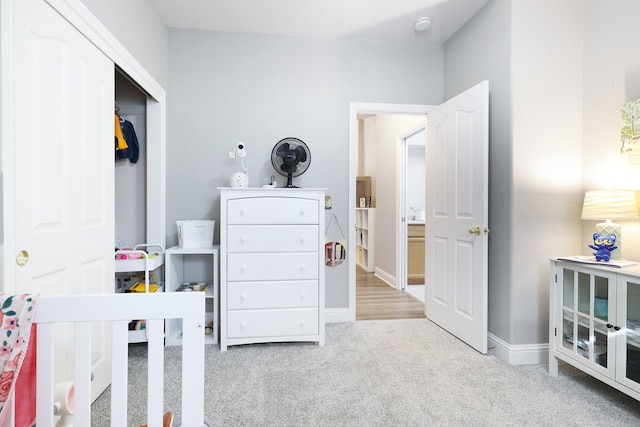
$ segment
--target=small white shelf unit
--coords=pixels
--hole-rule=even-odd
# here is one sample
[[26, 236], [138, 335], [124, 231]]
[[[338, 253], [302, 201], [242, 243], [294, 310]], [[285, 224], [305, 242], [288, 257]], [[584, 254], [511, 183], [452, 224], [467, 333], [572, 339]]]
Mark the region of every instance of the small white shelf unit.
[[368, 272], [373, 272], [375, 268], [375, 208], [356, 208], [356, 263]]
[[[137, 255], [141, 257], [137, 258], [116, 259], [115, 266], [116, 279], [115, 292], [120, 293], [131, 292], [130, 287], [139, 281], [132, 280], [125, 284], [123, 279], [136, 273], [144, 273], [145, 292], [149, 292], [150, 278], [151, 273], [156, 274], [158, 288], [156, 292], [163, 292], [162, 273], [162, 268], [164, 264], [164, 246], [157, 244], [138, 244], [132, 249], [122, 249], [115, 252], [116, 256], [121, 255]], [[140, 343], [147, 342], [147, 335], [145, 329], [128, 330], [128, 339], [129, 343]], [[141, 319], [130, 319], [133, 320], [143, 320]]]
[[[205, 287], [205, 325], [204, 329], [205, 337], [205, 344], [218, 344], [219, 335], [219, 244], [204, 248], [184, 248], [177, 246], [172, 247], [166, 250], [165, 281], [165, 292], [185, 292], [185, 288], [191, 289], [193, 285]], [[165, 345], [170, 345], [182, 345], [182, 321], [178, 319], [167, 319], [165, 323]]]

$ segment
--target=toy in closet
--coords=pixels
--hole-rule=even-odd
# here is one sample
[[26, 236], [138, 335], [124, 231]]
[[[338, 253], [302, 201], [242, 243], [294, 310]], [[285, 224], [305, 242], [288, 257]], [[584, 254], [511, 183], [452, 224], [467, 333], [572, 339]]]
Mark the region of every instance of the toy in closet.
[[[116, 262], [115, 266], [116, 278], [116, 284], [115, 288], [117, 293], [146, 293], [163, 292], [163, 286], [157, 275], [162, 276], [162, 267], [164, 264], [164, 246], [157, 244], [138, 244], [132, 249], [116, 248], [115, 254]], [[142, 319], [131, 319], [129, 323], [129, 342], [132, 343], [147, 342], [146, 321]], [[142, 277], [139, 273], [143, 273]], [[152, 248], [156, 250], [151, 251]]]
[[137, 163], [139, 156], [139, 144], [133, 124], [119, 115], [120, 110], [116, 103], [115, 108], [115, 120], [114, 124], [115, 142], [116, 147], [115, 156], [115, 160], [129, 159], [131, 163]]

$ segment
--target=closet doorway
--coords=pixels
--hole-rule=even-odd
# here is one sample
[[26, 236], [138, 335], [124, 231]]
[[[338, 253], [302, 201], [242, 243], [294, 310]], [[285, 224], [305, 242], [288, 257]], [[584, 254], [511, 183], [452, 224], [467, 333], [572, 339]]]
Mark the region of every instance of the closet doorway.
[[115, 239], [118, 246], [132, 247], [141, 243], [147, 243], [165, 245], [166, 240], [165, 213], [165, 150], [164, 140], [159, 136], [164, 134], [159, 127], [161, 110], [159, 103], [141, 86], [122, 69], [116, 65], [115, 70], [115, 108], [121, 119], [131, 123], [139, 144], [139, 155], [135, 162], [129, 159], [115, 160]]
[[[2, 73], [2, 87], [12, 89], [2, 92], [2, 122], [3, 188], [4, 244], [0, 249], [3, 258], [2, 291], [9, 293], [36, 293], [57, 294], [114, 292], [114, 160], [113, 119], [115, 74], [114, 67], [118, 66], [146, 92], [146, 135], [150, 142], [147, 160], [157, 166], [147, 171], [146, 182], [153, 182], [155, 191], [146, 195], [147, 217], [147, 238], [165, 242], [164, 209], [165, 92], [115, 38], [78, 2], [46, 2], [42, 0], [1, 2], [0, 10], [8, 25], [2, 26], [1, 33], [9, 48], [1, 51], [7, 71]], [[111, 368], [108, 329], [102, 324], [93, 329], [92, 399], [96, 397], [107, 387]], [[66, 334], [61, 330], [56, 349], [56, 375], [60, 380], [71, 378], [73, 359], [67, 356]]]
[[115, 111], [121, 121], [128, 121], [132, 126], [139, 145], [139, 154], [137, 158], [115, 160], [115, 233], [116, 247], [132, 247], [139, 243], [146, 243], [146, 207], [144, 203], [146, 192], [147, 149], [146, 122], [146, 94], [140, 90], [138, 86], [131, 82], [121, 70], [116, 67], [115, 80]]

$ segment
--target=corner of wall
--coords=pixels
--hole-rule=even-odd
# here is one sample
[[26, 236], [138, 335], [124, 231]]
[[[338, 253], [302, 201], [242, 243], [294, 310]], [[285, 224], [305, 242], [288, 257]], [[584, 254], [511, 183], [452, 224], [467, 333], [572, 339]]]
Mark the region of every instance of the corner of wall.
[[516, 365], [539, 364], [547, 363], [549, 352], [549, 344], [512, 345], [489, 333], [488, 342], [489, 354], [498, 358], [511, 365]]

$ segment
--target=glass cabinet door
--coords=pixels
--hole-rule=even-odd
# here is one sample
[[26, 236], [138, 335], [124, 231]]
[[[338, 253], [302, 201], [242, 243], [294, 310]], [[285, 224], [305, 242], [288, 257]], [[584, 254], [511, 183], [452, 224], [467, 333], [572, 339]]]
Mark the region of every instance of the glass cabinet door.
[[617, 380], [634, 389], [640, 391], [640, 278], [634, 278], [621, 276], [619, 285], [619, 295], [620, 301], [626, 301], [619, 310], [619, 319], [620, 325], [616, 325], [619, 331], [620, 337], [617, 351], [619, 356], [620, 362], [618, 366]]
[[560, 351], [608, 375], [613, 376], [614, 361], [612, 352], [613, 348], [609, 346], [609, 335], [612, 331], [613, 325], [609, 319], [614, 316], [613, 312], [615, 293], [615, 275], [593, 270], [583, 270], [562, 264], [558, 276], [558, 295], [562, 312], [561, 324], [556, 325], [556, 337]]

